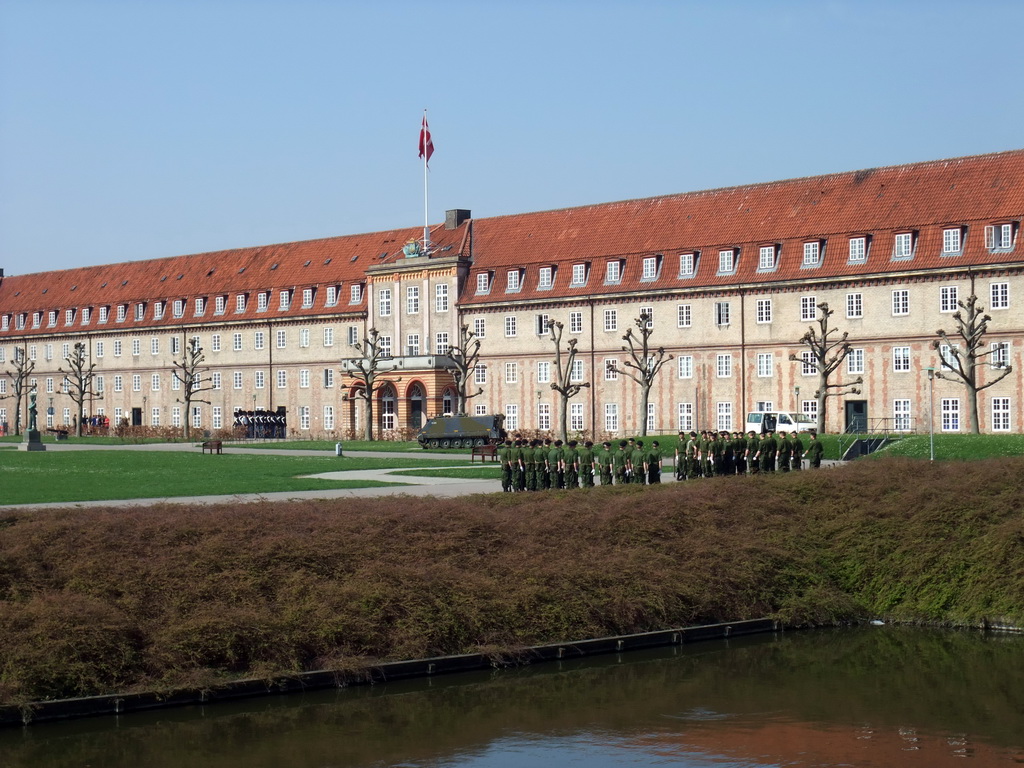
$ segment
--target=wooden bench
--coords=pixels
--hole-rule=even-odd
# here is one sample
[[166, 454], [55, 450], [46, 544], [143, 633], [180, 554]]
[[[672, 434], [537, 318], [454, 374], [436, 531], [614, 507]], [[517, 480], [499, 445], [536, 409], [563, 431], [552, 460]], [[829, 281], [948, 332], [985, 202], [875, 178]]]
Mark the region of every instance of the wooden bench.
[[210, 440], [202, 442], [202, 454], [209, 450], [212, 456], [213, 453], [222, 454], [222, 440]]
[[472, 448], [471, 459], [471, 463], [474, 462], [476, 457], [479, 456], [482, 462], [486, 462], [487, 457], [490, 457], [492, 461], [497, 462], [497, 446], [492, 444], [489, 444], [481, 446], [476, 446]]
[[69, 435], [69, 430], [65, 429], [53, 428], [47, 428], [46, 431], [48, 433], [54, 433], [56, 440], [67, 440]]

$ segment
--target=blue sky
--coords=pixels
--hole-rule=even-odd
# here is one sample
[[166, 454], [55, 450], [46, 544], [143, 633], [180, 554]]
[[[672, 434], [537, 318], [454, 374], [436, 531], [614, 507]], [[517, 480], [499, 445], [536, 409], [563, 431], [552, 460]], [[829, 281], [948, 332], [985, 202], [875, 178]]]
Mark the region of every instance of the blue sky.
[[1024, 61], [1017, 39], [1024, 24], [1024, 2], [678, 2], [643, 0], [559, 0], [518, 2], [263, 0], [0, 0], [0, 266], [8, 275], [422, 225], [424, 202], [417, 138], [424, 107], [436, 142], [430, 173], [429, 219], [436, 224], [449, 208], [469, 208], [478, 218], [1012, 149], [1024, 147]]

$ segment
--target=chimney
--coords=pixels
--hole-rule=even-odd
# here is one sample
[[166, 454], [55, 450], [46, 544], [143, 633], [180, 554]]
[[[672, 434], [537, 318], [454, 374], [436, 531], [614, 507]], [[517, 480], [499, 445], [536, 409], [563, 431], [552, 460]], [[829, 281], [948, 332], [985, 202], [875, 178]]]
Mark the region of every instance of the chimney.
[[467, 220], [471, 218], [471, 211], [467, 209], [453, 209], [446, 212], [445, 230], [452, 230], [456, 229]]

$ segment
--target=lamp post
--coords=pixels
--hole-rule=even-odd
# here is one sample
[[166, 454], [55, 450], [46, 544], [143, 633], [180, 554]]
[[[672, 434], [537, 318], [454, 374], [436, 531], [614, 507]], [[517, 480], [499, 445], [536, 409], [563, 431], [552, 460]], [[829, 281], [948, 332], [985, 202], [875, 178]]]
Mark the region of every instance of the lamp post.
[[800, 388], [799, 384], [794, 386], [795, 402], [795, 413], [801, 413], [800, 392]]
[[145, 420], [148, 397], [143, 395], [143, 406], [140, 423], [143, 427], [145, 424]]
[[929, 421], [930, 443], [930, 461], [934, 461], [935, 452], [934, 449], [934, 418], [933, 414], [934, 402], [934, 387], [935, 369], [932, 367], [927, 367], [926, 370], [929, 382]]

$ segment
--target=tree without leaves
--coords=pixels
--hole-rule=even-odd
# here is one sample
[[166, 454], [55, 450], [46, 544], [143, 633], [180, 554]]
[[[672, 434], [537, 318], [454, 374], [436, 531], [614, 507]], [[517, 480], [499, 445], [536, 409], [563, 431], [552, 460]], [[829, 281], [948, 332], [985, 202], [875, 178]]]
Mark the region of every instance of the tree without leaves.
[[467, 415], [468, 400], [483, 393], [483, 389], [478, 387], [476, 392], [469, 394], [470, 382], [479, 359], [481, 342], [475, 333], [469, 329], [469, 325], [461, 325], [459, 343], [449, 348], [447, 355], [452, 361], [452, 365], [447, 368], [453, 377], [456, 387], [457, 398], [456, 415], [463, 416]]
[[[663, 366], [675, 357], [660, 346], [653, 355], [650, 346], [650, 337], [653, 332], [652, 315], [643, 312], [634, 322], [639, 333], [634, 334], [634, 329], [630, 327], [622, 337], [628, 346], [622, 346], [622, 351], [629, 353], [631, 359], [625, 361], [621, 373], [636, 382], [641, 388], [641, 419], [640, 436], [647, 436], [647, 416], [650, 391], [657, 376]], [[613, 363], [609, 362], [609, 367], [613, 367]]]
[[361, 357], [347, 359], [346, 375], [356, 380], [353, 384], [344, 386], [352, 392], [352, 397], [364, 400], [364, 440], [373, 441], [373, 400], [379, 390], [386, 386], [387, 382], [377, 383], [381, 370], [381, 362], [389, 357], [381, 347], [381, 337], [377, 329], [371, 328], [362, 342], [356, 342], [353, 346], [361, 352]]
[[563, 360], [563, 353], [561, 342], [564, 326], [561, 322], [549, 321], [548, 328], [551, 340], [555, 348], [555, 379], [549, 387], [559, 393], [561, 404], [560, 423], [561, 437], [562, 441], [568, 441], [567, 421], [568, 417], [568, 401], [574, 397], [583, 389], [591, 386], [589, 382], [573, 383], [571, 379], [572, 368], [578, 353], [576, 348], [578, 339], [573, 338], [567, 342]]
[[185, 407], [184, 436], [187, 441], [190, 435], [191, 407], [193, 402], [197, 402], [209, 404], [210, 401], [197, 398], [196, 394], [213, 389], [209, 386], [210, 378], [202, 375], [208, 372], [208, 368], [204, 367], [205, 357], [203, 350], [197, 339], [191, 338], [183, 351], [181, 360], [173, 360], [172, 377], [182, 384], [184, 391], [183, 402]]
[[58, 372], [63, 374], [66, 391], [76, 407], [77, 415], [75, 432], [77, 437], [81, 438], [86, 400], [102, 398], [102, 394], [97, 394], [93, 389], [95, 378], [94, 370], [96, 366], [96, 362], [88, 362], [86, 346], [83, 342], [75, 342], [71, 352], [65, 359], [68, 369], [58, 368]]
[[966, 300], [957, 300], [960, 310], [951, 315], [956, 324], [955, 336], [958, 342], [951, 341], [945, 330], [937, 330], [938, 339], [932, 341], [932, 347], [939, 351], [944, 344], [949, 350], [942, 356], [942, 367], [946, 369], [934, 373], [937, 378], [962, 382], [967, 391], [970, 427], [973, 434], [980, 434], [980, 424], [978, 408], [978, 393], [1002, 380], [1012, 372], [1012, 366], [998, 363], [992, 366], [1000, 372], [984, 384], [978, 384], [978, 373], [986, 358], [994, 355], [997, 349], [993, 347], [983, 351], [984, 341], [991, 318], [979, 303], [975, 290], [975, 274], [969, 271], [970, 285], [970, 294]]
[[12, 354], [12, 369], [4, 372], [4, 375], [10, 378], [12, 382], [12, 392], [0, 399], [14, 398], [15, 402], [14, 435], [21, 435], [21, 415], [22, 401], [27, 397], [29, 386], [29, 379], [35, 367], [35, 362], [28, 359], [25, 348], [15, 347]]
[[812, 355], [806, 360], [794, 354], [789, 355], [790, 360], [808, 364], [818, 372], [818, 387], [815, 393], [817, 401], [817, 433], [824, 434], [827, 398], [841, 396], [847, 394], [859, 394], [860, 390], [856, 385], [863, 383], [863, 377], [859, 376], [855, 379], [847, 382], [830, 383], [830, 378], [848, 356], [851, 348], [848, 338], [848, 332], [844, 332], [840, 338], [832, 338], [839, 330], [829, 327], [829, 319], [834, 312], [825, 301], [817, 305], [820, 312], [817, 331], [813, 325], [798, 341], [807, 347]]

